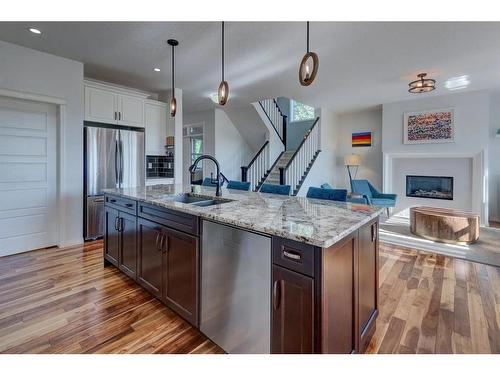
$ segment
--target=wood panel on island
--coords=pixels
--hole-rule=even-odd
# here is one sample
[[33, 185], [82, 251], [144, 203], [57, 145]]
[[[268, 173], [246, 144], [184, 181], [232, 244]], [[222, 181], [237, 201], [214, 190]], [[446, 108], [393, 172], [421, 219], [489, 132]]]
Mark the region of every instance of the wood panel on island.
[[[322, 248], [291, 240], [272, 236], [271, 281], [271, 304], [270, 353], [357, 353], [364, 352], [374, 332], [378, 310], [378, 217], [359, 228], [328, 248]], [[196, 216], [131, 199], [105, 194], [106, 211], [104, 255], [105, 264], [115, 266], [191, 324], [199, 329], [200, 315], [200, 236], [201, 218]]]

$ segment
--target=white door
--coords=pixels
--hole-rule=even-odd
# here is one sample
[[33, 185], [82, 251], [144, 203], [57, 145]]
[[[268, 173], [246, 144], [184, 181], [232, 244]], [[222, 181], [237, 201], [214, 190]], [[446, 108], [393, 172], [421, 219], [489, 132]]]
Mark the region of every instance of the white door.
[[119, 101], [118, 110], [119, 115], [118, 120], [118, 124], [122, 125], [140, 127], [144, 127], [144, 99], [120, 94], [118, 96], [118, 103]]
[[110, 91], [85, 86], [85, 120], [90, 121], [106, 123], [117, 123], [118, 117], [118, 97], [116, 93]]
[[0, 97], [0, 256], [22, 252], [34, 249], [56, 245], [58, 241], [58, 219], [57, 210], [56, 121], [57, 111], [54, 105]]
[[161, 105], [146, 103], [145, 106], [145, 121], [146, 143], [146, 155], [165, 155], [166, 132], [167, 128], [167, 117], [166, 119], [167, 109], [165, 105]]

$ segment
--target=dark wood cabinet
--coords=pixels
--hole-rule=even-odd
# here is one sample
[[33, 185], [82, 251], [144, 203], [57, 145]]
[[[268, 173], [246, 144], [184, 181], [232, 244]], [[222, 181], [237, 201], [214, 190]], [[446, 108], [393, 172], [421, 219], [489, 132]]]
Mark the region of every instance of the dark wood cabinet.
[[105, 209], [105, 223], [104, 244], [105, 242], [104, 251], [104, 259], [115, 266], [118, 267], [120, 248], [120, 233], [118, 225], [119, 225], [119, 211], [113, 208], [107, 207]]
[[138, 249], [138, 259], [137, 282], [156, 297], [161, 300], [163, 292], [163, 251], [165, 239], [164, 234], [165, 232], [164, 227], [151, 221], [139, 218], [137, 225]]
[[359, 351], [363, 352], [368, 345], [375, 327], [372, 323], [376, 318], [378, 314], [378, 223], [374, 222], [369, 225], [364, 226], [359, 229], [358, 262], [358, 321], [359, 343]]
[[178, 231], [167, 228], [165, 232], [166, 240], [164, 250], [164, 300], [167, 305], [192, 324], [198, 327], [198, 295], [199, 273], [199, 263], [198, 238]]
[[357, 345], [356, 326], [356, 289], [355, 276], [357, 241], [357, 233], [354, 233], [328, 248], [322, 249], [322, 292], [321, 351], [322, 353], [337, 354], [348, 354], [356, 351]]
[[303, 353], [314, 353], [314, 280], [310, 277], [281, 267], [273, 264], [272, 269], [272, 353], [282, 354]]
[[126, 213], [120, 212], [119, 216], [120, 242], [119, 269], [132, 278], [136, 280], [137, 260], [137, 230], [136, 228], [137, 220], [136, 216]]

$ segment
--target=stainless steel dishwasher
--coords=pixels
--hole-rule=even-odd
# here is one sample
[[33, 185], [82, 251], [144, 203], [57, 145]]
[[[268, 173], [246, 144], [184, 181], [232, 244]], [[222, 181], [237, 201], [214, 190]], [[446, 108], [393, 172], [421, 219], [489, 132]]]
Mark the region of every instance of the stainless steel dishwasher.
[[203, 221], [202, 232], [201, 257], [201, 315], [200, 328], [203, 333], [228, 353], [270, 353], [270, 300], [271, 268], [271, 239], [265, 236], [208, 221]]

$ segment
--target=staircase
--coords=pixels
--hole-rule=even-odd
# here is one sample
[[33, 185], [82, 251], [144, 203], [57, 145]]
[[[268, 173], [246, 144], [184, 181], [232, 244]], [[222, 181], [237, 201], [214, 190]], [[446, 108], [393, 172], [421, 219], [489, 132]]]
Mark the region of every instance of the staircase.
[[280, 141], [283, 146], [283, 150], [272, 164], [269, 155], [269, 141], [266, 141], [259, 151], [247, 166], [242, 166], [242, 181], [246, 181], [250, 182], [251, 190], [258, 191], [263, 183], [286, 185], [291, 185], [292, 195], [297, 195], [301, 187], [320, 152], [320, 133], [319, 118], [318, 116], [310, 129], [306, 133], [302, 141], [296, 150], [286, 150], [287, 122], [287, 116], [282, 113], [275, 99], [267, 99], [258, 102], [268, 120]]
[[290, 151], [285, 151], [281, 154], [272, 168], [264, 180], [265, 180], [266, 183], [276, 184], [280, 184], [280, 168], [286, 167], [286, 166], [292, 157], [295, 152], [294, 150]]

